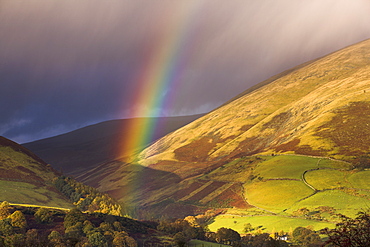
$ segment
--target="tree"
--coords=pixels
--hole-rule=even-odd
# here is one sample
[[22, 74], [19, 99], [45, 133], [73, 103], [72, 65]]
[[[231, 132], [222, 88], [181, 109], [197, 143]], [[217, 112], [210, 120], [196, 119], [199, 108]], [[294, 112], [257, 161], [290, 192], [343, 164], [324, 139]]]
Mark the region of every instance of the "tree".
[[10, 206], [8, 202], [7, 201], [3, 201], [0, 205], [0, 220], [7, 218], [10, 214]]
[[239, 241], [241, 238], [239, 233], [229, 228], [225, 228], [223, 227], [219, 229], [218, 229], [216, 233], [216, 240], [219, 240], [217, 241], [223, 243], [230, 242]]
[[65, 233], [65, 237], [68, 243], [73, 246], [79, 242], [84, 235], [83, 232], [83, 226], [81, 222], [77, 222], [76, 224], [66, 228]]
[[123, 232], [116, 232], [114, 236], [114, 238], [112, 242], [114, 247], [118, 247], [125, 246], [126, 242], [125, 239], [128, 235], [127, 233]]
[[339, 246], [343, 247], [352, 246], [370, 246], [370, 216], [368, 212], [361, 211], [357, 215], [357, 217], [353, 219], [340, 214], [341, 222], [336, 224], [336, 228], [331, 230], [327, 229], [324, 230], [324, 233], [330, 237], [326, 244], [330, 244], [334, 246]]
[[276, 240], [270, 237], [268, 233], [264, 233], [254, 236], [250, 235], [250, 234], [243, 237], [241, 241], [243, 245], [241, 246], [245, 246], [264, 247], [287, 247], [288, 245], [288, 243], [284, 241], [280, 240]]
[[316, 233], [312, 230], [302, 227], [299, 227], [295, 228], [292, 235], [293, 235], [293, 241], [297, 244], [301, 246], [316, 246], [314, 245], [320, 246], [322, 243], [321, 239], [317, 233]]
[[183, 232], [179, 232], [175, 234], [173, 238], [174, 238], [174, 240], [179, 247], [184, 247], [188, 240], [185, 235], [186, 234], [181, 233]]
[[120, 232], [125, 230], [125, 229], [119, 221], [115, 221], [113, 224], [114, 230]]
[[3, 235], [7, 236], [13, 234], [13, 228], [11, 224], [11, 219], [7, 218], [6, 219], [0, 220], [0, 234]]
[[26, 246], [25, 237], [23, 234], [12, 234], [14, 235], [7, 236], [5, 239], [5, 246], [19, 247], [23, 247]]
[[58, 232], [57, 231], [53, 231], [48, 235], [48, 239], [51, 245], [54, 246], [58, 246], [60, 247], [65, 246], [62, 235]]
[[65, 228], [67, 228], [74, 225], [78, 222], [84, 222], [86, 218], [84, 214], [78, 209], [71, 209], [66, 215], [64, 219], [64, 224]]
[[129, 236], [127, 236], [125, 240], [126, 242], [127, 247], [137, 247], [138, 245], [135, 239]]
[[85, 235], [89, 235], [91, 231], [92, 232], [94, 230], [94, 226], [93, 225], [89, 220], [85, 220], [83, 224], [83, 231]]
[[17, 210], [12, 214], [8, 217], [12, 220], [11, 223], [13, 227], [17, 227], [24, 230], [27, 226], [27, 222], [25, 217], [23, 213], [21, 211]]
[[36, 219], [39, 223], [51, 223], [53, 220], [51, 212], [48, 209], [44, 208], [38, 208], [35, 213], [34, 215]]
[[40, 240], [41, 240], [37, 230], [35, 229], [31, 229], [26, 232], [26, 242], [27, 246], [28, 246], [36, 247], [43, 246]]
[[103, 235], [99, 232], [94, 232], [88, 236], [89, 243], [94, 247], [107, 247], [108, 245], [107, 241]]
[[244, 232], [248, 233], [254, 230], [254, 229], [251, 224], [252, 223], [246, 223], [244, 226]]

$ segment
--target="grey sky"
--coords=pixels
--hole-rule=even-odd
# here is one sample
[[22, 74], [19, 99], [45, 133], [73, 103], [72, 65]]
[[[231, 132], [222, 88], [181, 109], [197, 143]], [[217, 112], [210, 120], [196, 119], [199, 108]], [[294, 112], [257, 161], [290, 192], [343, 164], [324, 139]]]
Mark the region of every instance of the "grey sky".
[[172, 98], [162, 110], [162, 115], [187, 115], [209, 111], [255, 84], [273, 75], [291, 67], [334, 51], [370, 37], [370, 2], [366, 0], [312, 0], [308, 1], [286, 0], [139, 0], [62, 0], [18, 0], [1, 0], [0, 8], [0, 134], [20, 143], [62, 133], [89, 124], [106, 120], [129, 117], [134, 100], [132, 96], [138, 83], [137, 78], [143, 71], [150, 55], [161, 46], [174, 45], [174, 61], [178, 63], [176, 81], [161, 93]]

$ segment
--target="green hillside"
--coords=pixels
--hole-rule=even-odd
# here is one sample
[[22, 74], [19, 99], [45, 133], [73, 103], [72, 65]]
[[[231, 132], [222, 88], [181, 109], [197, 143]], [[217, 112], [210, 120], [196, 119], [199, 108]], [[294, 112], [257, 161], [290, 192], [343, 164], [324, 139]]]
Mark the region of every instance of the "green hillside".
[[56, 189], [53, 183], [54, 179], [56, 179], [58, 175], [51, 167], [29, 151], [21, 146], [13, 142], [2, 137], [0, 137], [0, 186], [1, 188], [0, 201], [7, 201], [11, 204], [15, 204], [41, 206], [69, 209], [73, 207], [72, 203], [61, 193]]

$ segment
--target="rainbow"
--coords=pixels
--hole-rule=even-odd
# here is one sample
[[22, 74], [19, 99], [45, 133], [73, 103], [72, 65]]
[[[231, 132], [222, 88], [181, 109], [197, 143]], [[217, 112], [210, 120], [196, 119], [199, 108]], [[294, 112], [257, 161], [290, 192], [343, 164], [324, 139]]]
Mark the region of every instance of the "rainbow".
[[170, 89], [174, 90], [178, 84], [180, 76], [181, 76], [186, 55], [192, 47], [191, 38], [195, 29], [193, 27], [196, 15], [200, 13], [200, 1], [190, 1], [178, 12], [176, 12], [175, 19], [171, 18], [159, 29], [164, 31], [157, 38], [153, 40], [151, 51], [140, 73], [135, 79], [136, 89], [133, 95], [133, 99], [131, 103], [132, 109], [130, 116], [133, 119], [122, 133], [126, 133], [122, 138], [121, 152], [120, 157], [132, 157], [134, 153], [143, 148], [145, 144], [149, 143], [153, 136], [158, 123], [155, 117], [160, 117], [165, 106], [171, 103]]

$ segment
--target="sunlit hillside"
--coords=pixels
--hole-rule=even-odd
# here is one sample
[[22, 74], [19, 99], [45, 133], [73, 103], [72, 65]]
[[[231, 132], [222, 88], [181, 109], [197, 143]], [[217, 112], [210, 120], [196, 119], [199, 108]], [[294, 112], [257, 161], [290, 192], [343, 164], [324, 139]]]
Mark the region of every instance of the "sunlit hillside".
[[68, 209], [73, 207], [72, 203], [60, 192], [55, 187], [53, 182], [59, 175], [52, 168], [39, 158], [23, 147], [5, 138], [0, 137], [0, 182], [1, 188], [0, 201], [7, 201], [12, 204], [18, 204], [22, 205], [54, 207], [59, 208]]
[[[112, 195], [123, 202], [130, 202], [132, 206], [148, 214], [174, 216], [184, 216], [204, 211], [210, 208], [239, 209], [248, 212], [258, 209], [258, 215], [293, 216], [301, 208], [307, 207], [314, 212], [318, 206], [333, 207], [336, 212], [352, 214], [369, 202], [369, 189], [365, 181], [368, 176], [366, 169], [368, 162], [370, 127], [370, 39], [294, 68], [275, 76], [247, 91], [210, 113], [160, 139], [127, 162], [116, 160], [104, 164], [77, 178]], [[320, 218], [297, 217], [306, 220], [330, 221], [334, 219], [323, 210]], [[353, 208], [343, 205], [349, 200], [354, 201]]]

